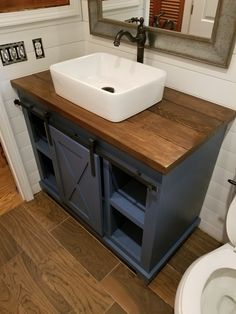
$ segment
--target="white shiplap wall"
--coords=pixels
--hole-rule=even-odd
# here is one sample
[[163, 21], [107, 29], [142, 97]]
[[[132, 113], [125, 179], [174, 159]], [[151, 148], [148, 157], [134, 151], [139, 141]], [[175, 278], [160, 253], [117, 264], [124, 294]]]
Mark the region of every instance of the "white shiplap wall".
[[112, 5], [108, 2], [103, 2], [102, 5], [103, 11], [103, 15], [106, 19], [107, 18], [120, 21], [130, 19], [131, 17], [135, 17], [144, 16], [144, 1], [142, 0], [137, 0], [129, 1], [123, 0], [123, 2], [118, 1], [116, 5], [113, 1]]
[[[39, 175], [37, 167], [30, 142], [23, 115], [20, 109], [14, 106], [13, 101], [17, 96], [10, 84], [10, 80], [22, 76], [48, 69], [51, 64], [57, 62], [67, 59], [83, 55], [84, 54], [83, 33], [83, 23], [78, 18], [61, 19], [49, 22], [44, 22], [21, 26], [4, 28], [0, 30], [0, 44], [4, 44], [23, 40], [25, 44], [28, 61], [5, 66], [0, 65], [0, 90], [12, 127], [29, 180], [34, 194], [40, 190], [39, 183]], [[45, 58], [36, 60], [31, 39], [42, 37], [43, 44], [45, 51]]]
[[[161, 53], [153, 52], [150, 50], [145, 50], [145, 63], [163, 69], [167, 71], [167, 79], [166, 86], [216, 103], [236, 110], [236, 50], [235, 48], [229, 69], [223, 69]], [[236, 174], [236, 123], [233, 123], [226, 136], [219, 154], [217, 162], [209, 187], [201, 212], [201, 228], [219, 240], [225, 240], [225, 218], [229, 204], [235, 192], [233, 188], [227, 181], [228, 178], [235, 178]], [[89, 35], [89, 31], [87, 9], [87, 0], [82, 0], [83, 6], [85, 22], [85, 37], [87, 40], [85, 44], [85, 52], [90, 53], [98, 51], [110, 52], [127, 58], [135, 60], [136, 56], [136, 48], [122, 43], [118, 49], [113, 46], [112, 41]]]

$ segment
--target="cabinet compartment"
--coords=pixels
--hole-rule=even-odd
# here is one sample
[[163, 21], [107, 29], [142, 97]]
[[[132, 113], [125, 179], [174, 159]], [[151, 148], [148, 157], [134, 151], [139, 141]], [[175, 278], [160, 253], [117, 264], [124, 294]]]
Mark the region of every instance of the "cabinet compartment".
[[39, 117], [35, 114], [33, 112], [29, 111], [28, 113], [29, 117], [30, 125], [31, 123], [33, 137], [36, 148], [40, 151], [45, 155], [50, 158], [50, 150], [47, 135], [45, 125], [45, 121], [41, 118]]
[[121, 169], [116, 166], [111, 164], [110, 167], [110, 172], [112, 184], [112, 188], [114, 193], [118, 193], [120, 196], [139, 207], [140, 209], [145, 210], [146, 205], [147, 193], [147, 187], [141, 182], [140, 182], [133, 176], [127, 173]]
[[44, 140], [42, 141], [47, 142], [47, 137], [44, 122], [44, 120], [43, 120], [31, 112], [29, 112], [29, 117], [33, 130], [34, 138], [36, 142], [40, 140]]
[[127, 254], [134, 258], [139, 262], [141, 257], [141, 250], [142, 244], [143, 230], [114, 208], [110, 207], [111, 213], [112, 226], [110, 239]]
[[38, 152], [38, 156], [40, 163], [41, 170], [42, 176], [42, 182], [48, 186], [53, 190], [58, 193], [56, 179], [53, 165], [52, 160], [39, 151]]
[[141, 209], [133, 204], [117, 192], [115, 192], [110, 199], [110, 204], [114, 207], [121, 213], [129, 219], [133, 221], [133, 223], [134, 223], [141, 228], [145, 227], [144, 226], [144, 224], [145, 212]]
[[[143, 229], [145, 220], [145, 213], [150, 204], [150, 190], [148, 186], [149, 184], [148, 178], [144, 179], [142, 174], [137, 172], [137, 170], [133, 169], [127, 165], [127, 170], [124, 165], [118, 166], [120, 165], [116, 162], [104, 160], [104, 175], [106, 179], [106, 194], [107, 203], [114, 208], [140, 228]], [[108, 229], [109, 227], [109, 216], [108, 218]]]

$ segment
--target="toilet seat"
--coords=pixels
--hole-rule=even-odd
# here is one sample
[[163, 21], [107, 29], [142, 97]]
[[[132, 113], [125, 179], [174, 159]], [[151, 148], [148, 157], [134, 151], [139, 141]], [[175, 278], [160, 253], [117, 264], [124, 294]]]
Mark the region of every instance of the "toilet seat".
[[236, 216], [236, 197], [234, 197], [234, 198], [229, 207], [229, 208], [226, 219], [226, 229], [228, 237], [233, 246], [236, 247], [236, 230], [235, 226]]
[[[211, 296], [212, 298], [212, 277], [217, 276], [214, 278], [224, 278], [222, 277], [217, 277], [219, 272], [223, 271], [228, 276], [224, 277], [232, 279], [235, 277], [227, 274], [236, 272], [236, 230], [235, 226], [236, 216], [236, 196], [235, 196], [229, 207], [226, 222], [226, 227], [228, 236], [232, 244], [226, 244], [215, 250], [197, 259], [187, 270], [183, 276], [178, 287], [175, 302], [175, 314], [201, 314], [202, 308], [201, 310], [202, 301], [203, 299], [203, 307], [215, 313], [215, 310], [219, 310], [218, 306], [222, 306], [224, 312], [225, 310], [223, 303], [224, 301], [226, 306], [231, 306], [235, 307], [235, 291], [234, 288], [232, 292], [228, 289], [221, 289], [221, 291], [215, 291], [214, 298], [215, 298], [208, 308], [206, 301]], [[215, 289], [218, 286], [214, 286]]]
[[196, 314], [201, 314], [201, 297], [205, 286], [208, 280], [214, 272], [220, 269], [232, 269], [236, 271], [236, 255], [235, 248], [229, 244], [225, 244], [219, 248], [201, 257], [192, 264], [185, 273], [182, 279], [178, 288], [176, 297], [175, 306], [175, 314], [183, 314], [187, 313]]

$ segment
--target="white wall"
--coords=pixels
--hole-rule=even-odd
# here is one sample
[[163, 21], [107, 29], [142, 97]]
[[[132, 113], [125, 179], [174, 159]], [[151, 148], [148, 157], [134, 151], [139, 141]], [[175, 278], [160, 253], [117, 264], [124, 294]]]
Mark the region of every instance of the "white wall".
[[145, 14], [144, 9], [144, 1], [142, 0], [136, 0], [130, 1], [124, 0], [122, 1], [105, 1], [102, 3], [103, 13], [103, 17], [111, 19], [120, 21], [124, 21], [133, 17], [137, 17], [144, 16]]
[[[167, 79], [166, 86], [216, 103], [236, 110], [236, 49], [235, 49], [229, 69], [223, 69], [176, 57], [166, 54], [154, 52], [150, 50], [145, 50], [145, 63], [163, 69], [167, 71]], [[227, 181], [228, 178], [234, 178], [236, 175], [236, 123], [234, 123], [228, 132], [223, 143], [210, 184], [201, 213], [202, 222], [201, 223], [201, 228], [219, 240], [224, 240], [225, 222], [225, 216], [234, 191]], [[131, 59], [135, 60], [136, 56], [136, 48], [122, 43], [118, 48], [114, 47], [112, 41], [89, 35], [88, 16], [85, 12], [86, 10], [87, 1], [83, 0], [84, 16], [85, 20], [85, 37], [87, 40], [85, 46], [85, 53], [91, 53], [97, 51], [104, 51], [116, 54]]]
[[[73, 18], [61, 19], [52, 21], [36, 23], [15, 27], [0, 28], [0, 44], [4, 44], [23, 40], [25, 44], [28, 61], [5, 66], [0, 65], [0, 90], [12, 127], [28, 177], [34, 194], [40, 190], [39, 183], [39, 175], [25, 123], [21, 110], [13, 105], [13, 100], [18, 97], [10, 84], [10, 80], [22, 76], [48, 69], [50, 64], [63, 60], [82, 55], [84, 54], [83, 33], [83, 24], [77, 16]], [[45, 51], [45, 58], [36, 60], [31, 39], [42, 37], [43, 44]]]

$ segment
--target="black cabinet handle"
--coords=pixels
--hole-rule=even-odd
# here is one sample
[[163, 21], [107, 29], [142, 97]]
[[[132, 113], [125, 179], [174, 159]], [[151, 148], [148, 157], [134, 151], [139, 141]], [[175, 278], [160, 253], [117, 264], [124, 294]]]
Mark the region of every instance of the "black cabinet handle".
[[95, 140], [90, 138], [89, 141], [89, 145], [90, 161], [91, 173], [94, 178], [96, 176], [95, 163], [94, 155], [95, 151], [95, 145], [96, 141]]
[[235, 181], [231, 179], [230, 179], [227, 181], [231, 184], [236, 186], [236, 181]]
[[14, 102], [15, 105], [20, 106], [26, 109], [31, 111], [32, 113], [40, 118], [45, 121], [46, 120], [48, 120], [49, 116], [49, 112], [48, 112], [45, 110], [38, 108], [31, 104], [25, 103], [19, 100], [20, 99], [15, 99]]
[[14, 103], [16, 106], [20, 106], [21, 104], [20, 105], [20, 100], [18, 99], [16, 99], [15, 98]]
[[14, 102], [14, 103], [16, 106], [20, 106], [29, 110], [31, 110], [33, 107], [33, 105], [26, 105], [26, 104], [21, 102], [19, 99], [15, 99]]

